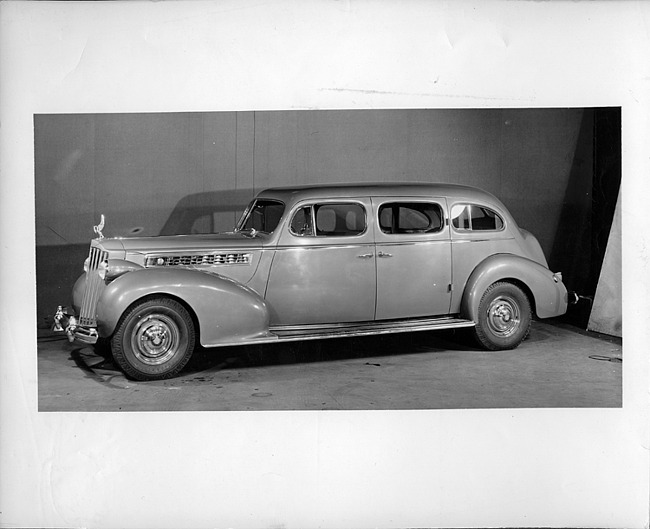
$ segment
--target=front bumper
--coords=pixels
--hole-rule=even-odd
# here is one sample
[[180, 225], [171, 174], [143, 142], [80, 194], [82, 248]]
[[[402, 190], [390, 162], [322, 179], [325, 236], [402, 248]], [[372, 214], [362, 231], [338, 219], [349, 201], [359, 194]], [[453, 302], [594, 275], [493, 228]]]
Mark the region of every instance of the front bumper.
[[99, 338], [97, 328], [82, 326], [78, 323], [78, 319], [73, 310], [63, 306], [59, 306], [56, 311], [54, 317], [54, 322], [52, 329], [54, 332], [65, 333], [69, 342], [78, 341], [85, 344], [95, 344]]

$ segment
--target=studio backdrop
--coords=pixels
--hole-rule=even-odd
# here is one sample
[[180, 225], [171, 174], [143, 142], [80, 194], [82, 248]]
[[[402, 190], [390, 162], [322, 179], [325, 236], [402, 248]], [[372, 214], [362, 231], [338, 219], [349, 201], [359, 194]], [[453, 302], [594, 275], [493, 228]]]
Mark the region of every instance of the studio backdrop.
[[[273, 186], [359, 182], [448, 182], [478, 186], [500, 197], [522, 227], [537, 235], [552, 270], [563, 272], [566, 285], [589, 298], [596, 293], [621, 181], [620, 108], [571, 109], [443, 109], [321, 110], [133, 114], [46, 114], [34, 115], [37, 284], [38, 326], [44, 326], [58, 304], [67, 303], [101, 214], [106, 216], [105, 236], [153, 235], [231, 230], [246, 204], [258, 190]], [[577, 315], [585, 327], [589, 313]]]

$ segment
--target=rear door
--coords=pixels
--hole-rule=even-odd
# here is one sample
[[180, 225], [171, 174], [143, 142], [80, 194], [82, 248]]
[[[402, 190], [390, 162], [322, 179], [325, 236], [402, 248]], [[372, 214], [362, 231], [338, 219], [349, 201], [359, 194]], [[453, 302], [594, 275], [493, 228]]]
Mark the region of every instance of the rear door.
[[379, 320], [444, 315], [448, 314], [451, 297], [451, 246], [449, 226], [446, 217], [446, 203], [445, 198], [400, 197], [396, 198], [373, 198], [376, 248], [377, 280], [377, 295], [375, 319]]

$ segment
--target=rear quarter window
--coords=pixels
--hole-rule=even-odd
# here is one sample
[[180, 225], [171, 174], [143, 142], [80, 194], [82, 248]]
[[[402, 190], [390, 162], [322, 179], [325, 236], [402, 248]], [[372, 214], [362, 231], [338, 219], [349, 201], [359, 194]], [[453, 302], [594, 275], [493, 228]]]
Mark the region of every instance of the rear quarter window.
[[501, 231], [504, 227], [504, 222], [501, 216], [490, 208], [473, 204], [457, 204], [452, 207], [451, 213], [452, 225], [456, 230], [465, 231]]

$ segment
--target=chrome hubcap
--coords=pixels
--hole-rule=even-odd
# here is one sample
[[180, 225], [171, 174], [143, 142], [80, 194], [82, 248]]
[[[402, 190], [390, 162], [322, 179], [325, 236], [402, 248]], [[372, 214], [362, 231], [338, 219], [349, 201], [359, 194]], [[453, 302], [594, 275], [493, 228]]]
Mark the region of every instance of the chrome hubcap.
[[180, 339], [180, 335], [178, 327], [172, 318], [163, 314], [153, 314], [145, 317], [139, 321], [132, 336], [132, 342], [133, 350], [137, 358], [144, 363], [151, 365], [158, 365], [167, 361], [175, 355], [178, 349]]
[[499, 296], [490, 303], [487, 313], [487, 322], [491, 332], [496, 335], [502, 337], [508, 337], [515, 333], [519, 327], [521, 319], [520, 311], [518, 303], [513, 299], [507, 296]]

